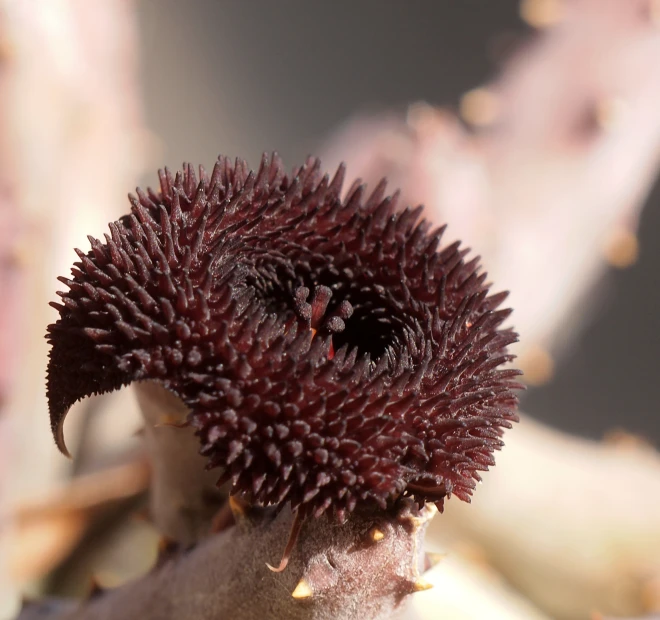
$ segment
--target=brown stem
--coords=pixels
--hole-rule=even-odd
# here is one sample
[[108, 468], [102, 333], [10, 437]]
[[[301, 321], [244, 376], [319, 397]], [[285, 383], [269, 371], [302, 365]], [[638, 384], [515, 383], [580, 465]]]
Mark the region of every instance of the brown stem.
[[[116, 589], [97, 594], [82, 604], [48, 603], [28, 605], [16, 620], [123, 620], [128, 617], [146, 620], [176, 620], [183, 618], [206, 620], [229, 617], [239, 620], [262, 620], [268, 618], [331, 620], [390, 620], [403, 608], [403, 601], [409, 594], [429, 587], [419, 576], [423, 562], [422, 541], [427, 524], [434, 511], [431, 506], [418, 510], [410, 500], [395, 510], [352, 514], [344, 525], [333, 524], [325, 517], [305, 520], [287, 571], [277, 573], [269, 571], [265, 564], [266, 558], [280, 548], [282, 539], [291, 531], [297, 517], [287, 509], [278, 514], [272, 509], [247, 512], [238, 520], [237, 526], [204, 540], [191, 551], [177, 553], [141, 579]], [[370, 535], [374, 527], [383, 535], [376, 537]]]

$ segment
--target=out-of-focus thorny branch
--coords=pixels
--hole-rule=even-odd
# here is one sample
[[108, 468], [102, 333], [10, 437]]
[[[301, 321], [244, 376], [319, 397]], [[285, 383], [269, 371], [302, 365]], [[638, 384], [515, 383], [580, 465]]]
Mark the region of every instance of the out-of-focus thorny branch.
[[405, 120], [394, 115], [354, 120], [329, 143], [324, 160], [331, 164], [346, 159], [349, 173], [374, 182], [386, 175], [392, 187], [403, 188], [403, 204], [425, 204], [429, 216], [439, 222], [451, 222], [450, 233], [480, 251], [493, 281], [511, 292], [509, 302], [515, 310], [515, 325], [520, 334], [519, 362], [530, 382], [547, 379], [552, 364], [547, 352], [558, 351], [569, 341], [576, 321], [584, 318], [583, 304], [594, 282], [603, 273], [607, 262], [625, 266], [636, 257], [636, 229], [639, 211], [656, 176], [660, 154], [660, 22], [649, 0], [578, 0], [571, 2], [537, 0], [526, 5], [554, 4], [560, 11], [555, 24], [527, 43], [508, 63], [499, 79], [464, 96], [460, 109], [471, 130], [448, 112], [425, 105], [412, 106]]
[[[136, 74], [136, 27], [133, 2], [69, 0], [36, 7], [27, 3], [2, 0], [0, 32], [0, 286], [3, 301], [0, 312], [0, 510], [4, 516], [11, 505], [24, 498], [44, 493], [60, 481], [67, 462], [56, 456], [48, 430], [41, 422], [48, 416], [43, 385], [47, 351], [42, 329], [54, 316], [49, 306], [55, 278], [72, 262], [72, 248], [82, 245], [90, 232], [100, 232], [108, 221], [116, 216], [125, 199], [126, 189], [134, 186], [144, 162], [148, 139], [142, 126]], [[10, 613], [13, 597], [5, 560], [13, 554], [3, 552], [17, 539], [5, 522], [0, 539], [0, 617]]]

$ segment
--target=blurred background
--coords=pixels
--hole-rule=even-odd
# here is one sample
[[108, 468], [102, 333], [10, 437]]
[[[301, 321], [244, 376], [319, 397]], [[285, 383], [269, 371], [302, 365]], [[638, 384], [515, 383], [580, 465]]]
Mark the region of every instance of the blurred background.
[[[310, 154], [318, 154], [337, 129], [358, 113], [404, 112], [411, 103], [422, 102], [458, 110], [462, 95], [497, 75], [507, 57], [531, 35], [529, 24], [521, 19], [519, 0], [488, 2], [482, 0], [391, 2], [341, 0], [330, 4], [292, 1], [216, 2], [211, 0], [188, 3], [143, 0], [138, 6], [142, 59], [141, 70], [146, 122], [159, 141], [160, 164], [178, 168], [184, 160], [211, 165], [219, 153], [245, 158], [255, 167], [263, 151], [277, 150], [291, 167]], [[660, 296], [660, 190], [649, 195], [639, 230], [639, 257], [627, 271], [609, 270], [596, 293], [598, 301], [580, 335], [544, 385], [525, 394], [525, 408], [531, 415], [570, 431], [597, 438], [621, 424], [656, 441], [660, 440], [660, 419], [653, 377], [658, 375]], [[144, 182], [155, 184], [155, 171], [147, 172]], [[351, 152], [339, 155], [350, 163]]]
[[[243, 157], [256, 168], [263, 151], [278, 151], [291, 168], [310, 154], [321, 155], [329, 169], [346, 160], [350, 176], [361, 176], [372, 186], [383, 175], [403, 191], [403, 201], [426, 204], [429, 219], [448, 224], [447, 242], [461, 237], [480, 255], [497, 288], [508, 288], [521, 341], [517, 352], [529, 386], [521, 402], [530, 429], [534, 419], [567, 434], [540, 427], [555, 451], [539, 469], [548, 496], [557, 497], [574, 477], [576, 490], [566, 496], [567, 511], [581, 514], [576, 533], [595, 526], [593, 514], [578, 501], [604, 504], [620, 491], [629, 510], [601, 528], [618, 534], [585, 551], [600, 572], [593, 589], [576, 582], [565, 606], [559, 601], [571, 581], [550, 551], [529, 552], [539, 541], [532, 535], [502, 554], [488, 525], [459, 531], [469, 566], [486, 565], [517, 602], [502, 612], [502, 618], [587, 618], [594, 610], [620, 616], [660, 611], [660, 507], [646, 497], [660, 490], [660, 465], [651, 446], [660, 442], [660, 414], [656, 392], [660, 351], [660, 187], [657, 183], [660, 156], [660, 3], [650, 0], [449, 0], [304, 2], [300, 0], [137, 0], [56, 0], [28, 3], [0, 2], [0, 114], [0, 294], [5, 301], [0, 313], [0, 505], [5, 524], [0, 545], [5, 560], [0, 577], [0, 616], [12, 608], [18, 589], [58, 594], [80, 594], [74, 582], [99, 565], [75, 550], [93, 547], [134, 509], [149, 482], [133, 472], [113, 497], [85, 496], [72, 506], [67, 485], [80, 474], [93, 474], [133, 462], [140, 446], [132, 436], [141, 423], [127, 395], [83, 402], [67, 423], [67, 439], [77, 458], [70, 464], [57, 453], [49, 433], [43, 380], [47, 348], [42, 336], [55, 314], [47, 307], [75, 259], [72, 247], [88, 248], [87, 233], [100, 238], [109, 222], [129, 210], [125, 195], [138, 184], [157, 186], [156, 169], [188, 161], [211, 168], [218, 154]], [[103, 569], [111, 582], [139, 572], [124, 556]], [[484, 484], [484, 501], [473, 512], [501, 528]], [[537, 506], [524, 515], [533, 531], [547, 527]], [[637, 481], [629, 496], [645, 498], [642, 506], [627, 500], [618, 477]], [[52, 546], [53, 537], [63, 541], [43, 563], [25, 559]], [[449, 510], [448, 531], [457, 532], [462, 513]], [[547, 588], [525, 582], [524, 571], [536, 573]], [[512, 448], [511, 469], [523, 470], [522, 456]], [[432, 541], [443, 552], [451, 545], [439, 533]], [[586, 485], [594, 490], [588, 500], [575, 498]], [[519, 442], [534, 453], [538, 437]], [[509, 476], [513, 497], [525, 495]], [[525, 553], [547, 567], [547, 576]], [[553, 466], [566, 456], [566, 470]], [[577, 446], [574, 458], [562, 449]]]

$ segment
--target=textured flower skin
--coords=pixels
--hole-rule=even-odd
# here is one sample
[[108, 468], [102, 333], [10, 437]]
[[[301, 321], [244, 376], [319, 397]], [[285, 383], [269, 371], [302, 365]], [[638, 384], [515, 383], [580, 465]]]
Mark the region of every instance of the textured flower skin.
[[257, 173], [250, 172], [244, 161], [220, 157], [210, 176], [187, 165], [175, 178], [168, 171], [160, 172], [160, 191], [136, 192], [130, 214], [111, 224], [104, 243], [90, 237], [91, 251], [82, 253], [58, 305], [60, 319], [47, 330], [51, 348], [48, 372], [48, 393], [53, 431], [62, 450], [62, 422], [70, 406], [83, 396], [114, 390], [133, 381], [152, 379], [178, 395], [190, 409], [189, 423], [195, 428], [210, 467], [223, 469], [219, 482], [232, 481], [232, 490], [256, 505], [290, 505], [304, 515], [332, 514], [341, 522], [360, 504], [388, 507], [404, 494], [440, 505], [448, 494], [468, 501], [480, 472], [494, 464], [493, 451], [501, 447], [501, 433], [516, 420], [516, 369], [500, 367], [512, 359], [505, 348], [517, 338], [511, 330], [499, 328], [511, 311], [498, 309], [507, 294], [490, 295], [476, 258], [466, 261], [467, 252], [456, 243], [440, 248], [444, 228], [432, 231], [418, 209], [396, 210], [396, 197], [385, 197], [383, 181], [368, 198], [357, 181], [342, 200], [343, 168], [331, 179], [321, 174], [319, 161], [311, 159], [287, 176], [278, 157], [264, 157]]

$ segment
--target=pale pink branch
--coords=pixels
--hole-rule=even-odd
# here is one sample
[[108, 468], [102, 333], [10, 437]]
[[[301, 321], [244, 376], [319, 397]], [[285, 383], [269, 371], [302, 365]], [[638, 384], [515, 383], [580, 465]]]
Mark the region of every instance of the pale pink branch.
[[478, 125], [470, 132], [452, 114], [421, 105], [412, 107], [406, 120], [395, 116], [353, 121], [328, 146], [325, 159], [329, 165], [347, 158], [349, 174], [363, 176], [370, 184], [387, 175], [392, 187], [403, 187], [403, 204], [426, 204], [428, 217], [438, 223], [449, 223], [448, 235], [479, 249], [493, 281], [511, 292], [509, 303], [516, 309], [513, 319], [521, 336], [520, 353], [543, 349], [560, 350], [585, 314], [582, 305], [591, 286], [605, 270], [607, 260], [622, 264], [634, 259], [636, 248], [635, 232], [641, 207], [657, 173], [660, 147], [660, 30], [649, 15], [649, 0], [566, 1], [563, 19], [524, 47], [507, 65], [501, 78], [464, 98], [463, 112]]

